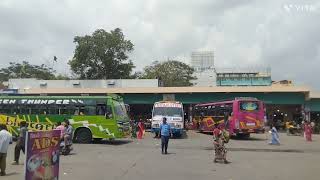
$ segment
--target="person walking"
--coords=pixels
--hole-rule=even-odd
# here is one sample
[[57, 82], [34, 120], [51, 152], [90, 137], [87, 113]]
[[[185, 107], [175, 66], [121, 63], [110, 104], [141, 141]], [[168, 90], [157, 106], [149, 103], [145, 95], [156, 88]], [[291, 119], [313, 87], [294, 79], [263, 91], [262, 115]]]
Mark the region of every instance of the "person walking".
[[132, 139], [136, 139], [137, 137], [137, 130], [136, 132], [137, 128], [136, 123], [134, 119], [133, 118], [130, 120], [131, 132], [131, 137]]
[[0, 124], [0, 171], [0, 176], [5, 176], [6, 174], [6, 160], [8, 147], [10, 143], [11, 141], [12, 143], [12, 136], [7, 130], [7, 129], [6, 125], [2, 124]]
[[271, 142], [268, 143], [271, 145], [280, 145], [280, 142], [278, 133], [276, 128], [274, 124], [272, 125], [272, 129], [268, 132], [271, 133], [272, 139], [271, 137]]
[[14, 154], [14, 163], [13, 161], [12, 165], [19, 165], [19, 161], [21, 149], [24, 154], [25, 152], [25, 146], [26, 138], [26, 134], [28, 130], [27, 128], [27, 124], [26, 121], [21, 121], [20, 124], [20, 134], [18, 139], [16, 143]]
[[161, 140], [161, 144], [162, 154], [167, 154], [168, 144], [170, 136], [171, 130], [171, 128], [169, 124], [167, 124], [167, 119], [165, 116], [163, 119], [163, 124], [161, 124], [160, 129]]
[[312, 140], [312, 126], [310, 121], [308, 122], [307, 122], [304, 129], [305, 129], [305, 135], [306, 141], [307, 141], [311, 142]]
[[139, 128], [138, 135], [138, 139], [142, 139], [144, 132], [144, 122], [143, 124], [142, 119], [140, 119], [138, 123], [138, 130]]
[[220, 160], [224, 160], [222, 161], [226, 164], [230, 163], [227, 160], [227, 149], [226, 149], [224, 144], [228, 142], [227, 136], [226, 138], [224, 135], [224, 134], [223, 130], [221, 130], [218, 123], [217, 123], [213, 126], [215, 127], [213, 131], [213, 141], [215, 153], [214, 154], [214, 163], [217, 163], [219, 159]]

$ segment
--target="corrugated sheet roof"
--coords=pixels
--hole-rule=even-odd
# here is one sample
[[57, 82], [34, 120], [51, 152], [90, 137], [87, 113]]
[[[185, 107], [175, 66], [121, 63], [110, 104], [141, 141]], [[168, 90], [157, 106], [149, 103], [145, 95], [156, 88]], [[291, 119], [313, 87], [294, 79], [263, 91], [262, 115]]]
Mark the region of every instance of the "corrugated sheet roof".
[[263, 92], [267, 93], [276, 92], [303, 92], [307, 93], [310, 91], [308, 88], [300, 86], [284, 86], [274, 85], [272, 86], [267, 86], [245, 87], [160, 87], [138, 88], [80, 88], [60, 88], [40, 89], [42, 88], [34, 89], [27, 89], [19, 92], [25, 94], [93, 94], [116, 93], [133, 94], [146, 93], [151, 93], [149, 94], [158, 93], [204, 93], [209, 92], [207, 93], [222, 92], [228, 93], [239, 92]]
[[310, 98], [313, 99], [318, 99], [319, 98], [320, 100], [320, 92], [311, 91], [310, 94]]

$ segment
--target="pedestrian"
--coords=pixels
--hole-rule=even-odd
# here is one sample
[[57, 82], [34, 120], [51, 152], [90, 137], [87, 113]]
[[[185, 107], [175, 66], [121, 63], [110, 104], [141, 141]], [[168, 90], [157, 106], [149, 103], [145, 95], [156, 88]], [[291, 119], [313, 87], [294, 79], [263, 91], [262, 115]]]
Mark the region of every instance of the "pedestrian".
[[268, 143], [271, 145], [280, 145], [280, 142], [278, 133], [276, 128], [274, 124], [273, 123], [272, 128], [269, 132], [270, 133], [272, 137], [270, 142]]
[[138, 123], [138, 130], [139, 128], [138, 135], [138, 139], [142, 139], [144, 132], [144, 126], [141, 118]]
[[302, 121], [302, 127], [303, 133], [303, 137], [306, 138], [306, 134], [305, 130], [307, 123], [306, 121]]
[[59, 122], [61, 121], [57, 122], [57, 127], [54, 129], [59, 130], [61, 131], [60, 139], [63, 140], [65, 131], [65, 123], [63, 122]]
[[13, 161], [12, 165], [19, 165], [19, 161], [21, 149], [24, 154], [25, 152], [26, 135], [26, 134], [28, 130], [27, 128], [27, 124], [26, 121], [21, 121], [20, 124], [20, 132], [19, 137], [16, 143], [14, 154], [14, 163]]
[[305, 135], [306, 141], [307, 141], [311, 142], [312, 140], [312, 128], [310, 120], [309, 122], [307, 122], [304, 129], [305, 129]]
[[11, 141], [12, 143], [12, 136], [7, 130], [7, 129], [6, 125], [2, 124], [0, 124], [0, 171], [0, 176], [5, 176], [6, 174], [6, 160], [8, 147], [10, 143]]
[[168, 144], [170, 136], [171, 130], [171, 128], [169, 124], [167, 124], [167, 119], [165, 116], [163, 119], [163, 124], [160, 125], [160, 130], [161, 140], [161, 144], [162, 154], [167, 154]]
[[64, 120], [65, 126], [64, 137], [64, 141], [65, 147], [66, 149], [66, 146], [72, 143], [73, 131], [73, 129], [71, 125], [70, 126], [70, 121], [66, 119]]
[[133, 139], [137, 138], [137, 131], [136, 133], [137, 128], [135, 120], [133, 118], [130, 120], [131, 132], [131, 138]]
[[227, 151], [224, 144], [228, 142], [228, 137], [226, 137], [225, 138], [224, 133], [220, 128], [218, 123], [215, 123], [214, 126], [213, 134], [213, 138], [214, 142], [213, 141], [215, 153], [214, 161], [215, 163], [219, 161], [217, 160], [224, 160], [222, 161], [226, 164], [230, 162], [228, 161], [227, 160]]

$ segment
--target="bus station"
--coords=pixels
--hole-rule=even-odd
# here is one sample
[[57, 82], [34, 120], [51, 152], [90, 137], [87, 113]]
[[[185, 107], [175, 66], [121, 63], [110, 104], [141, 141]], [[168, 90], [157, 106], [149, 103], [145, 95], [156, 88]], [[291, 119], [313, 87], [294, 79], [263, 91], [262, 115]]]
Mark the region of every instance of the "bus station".
[[239, 97], [251, 97], [256, 98], [262, 101], [266, 104], [266, 120], [273, 121], [278, 123], [280, 128], [283, 128], [286, 121], [294, 121], [301, 124], [303, 114], [317, 123], [320, 123], [320, 94], [312, 91], [307, 87], [301, 86], [276, 84], [267, 86], [237, 86], [193, 87], [159, 87], [157, 80], [150, 80], [151, 85], [145, 83], [147, 80], [132, 82], [136, 86], [128, 87], [97, 87], [93, 88], [85, 86], [83, 81], [82, 88], [75, 87], [76, 85], [69, 87], [47, 87], [40, 84], [43, 83], [50, 83], [50, 81], [40, 81], [40, 80], [27, 88], [23, 85], [14, 84], [19, 87], [19, 93], [10, 94], [14, 96], [104, 96], [108, 94], [117, 94], [123, 97], [124, 103], [130, 105], [130, 116], [136, 118], [140, 118], [145, 120], [151, 117], [152, 108], [154, 103], [158, 101], [169, 100], [178, 101], [183, 103], [186, 121], [191, 122], [192, 118], [192, 108], [197, 104], [201, 103], [222, 101], [229, 100]]

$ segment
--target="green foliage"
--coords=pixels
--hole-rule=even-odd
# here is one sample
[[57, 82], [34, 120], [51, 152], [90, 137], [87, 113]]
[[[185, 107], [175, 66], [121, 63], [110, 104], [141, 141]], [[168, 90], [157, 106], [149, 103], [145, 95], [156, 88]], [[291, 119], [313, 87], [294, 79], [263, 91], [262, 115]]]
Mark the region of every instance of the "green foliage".
[[134, 47], [130, 40], [126, 40], [124, 35], [121, 30], [122, 29], [117, 28], [109, 32], [104, 31], [106, 30], [100, 29], [96, 30], [92, 35], [80, 36], [76, 36], [74, 39], [74, 43], [76, 43], [76, 47], [75, 52], [73, 59], [69, 61], [69, 64], [73, 73], [82, 79], [113, 79], [130, 78], [130, 75], [134, 66], [132, 62], [128, 58], [127, 54], [133, 51]]
[[55, 71], [43, 64], [39, 66], [37, 65], [32, 65], [28, 63], [30, 62], [24, 61], [22, 63], [10, 62], [10, 63], [9, 67], [3, 68], [0, 69], [0, 82], [7, 81], [9, 80], [7, 79], [18, 78], [35, 78], [39, 79], [50, 80], [55, 79], [54, 71], [55, 73]]
[[58, 74], [55, 78], [55, 80], [70, 80], [71, 78], [70, 77], [66, 75]]
[[142, 78], [147, 79], [151, 78], [149, 79], [157, 78], [162, 81], [164, 86], [167, 87], [177, 87], [186, 86], [190, 86], [193, 84], [189, 81], [196, 79], [193, 75], [194, 71], [195, 70], [183, 62], [177, 61], [165, 61], [167, 62], [158, 63], [160, 62], [155, 62], [150, 66], [145, 67], [143, 73]]

